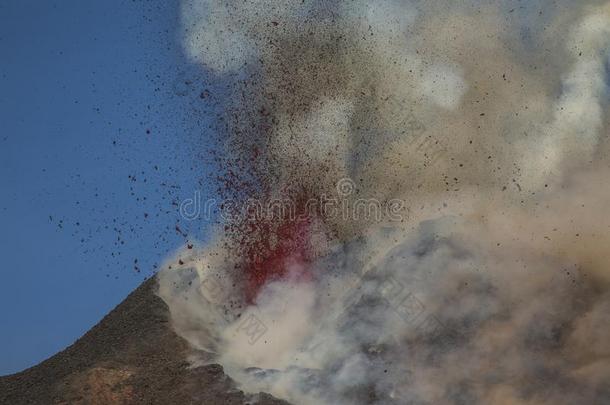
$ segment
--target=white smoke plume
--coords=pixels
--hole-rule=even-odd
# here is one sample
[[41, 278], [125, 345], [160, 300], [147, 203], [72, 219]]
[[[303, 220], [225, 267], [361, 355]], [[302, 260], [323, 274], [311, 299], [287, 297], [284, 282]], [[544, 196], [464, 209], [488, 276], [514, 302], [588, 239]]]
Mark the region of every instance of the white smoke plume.
[[[219, 362], [247, 393], [265, 391], [295, 404], [602, 404], [610, 401], [610, 224], [606, 211], [610, 203], [608, 144], [608, 120], [610, 45], [610, 4], [599, 1], [467, 2], [386, 0], [224, 2], [213, 0], [185, 0], [182, 5], [185, 50], [192, 59], [231, 85], [225, 121], [229, 160], [240, 161], [257, 151], [246, 168], [271, 196], [281, 196], [285, 189], [296, 186], [312, 197], [338, 195], [337, 184], [349, 177], [353, 188], [341, 198], [404, 201], [400, 219], [316, 214], [309, 235], [314, 253], [311, 260], [287, 257], [281, 277], [267, 278], [252, 300], [242, 294], [249, 285], [239, 268], [243, 263], [241, 244], [221, 226], [214, 244], [179, 252], [159, 274], [159, 294], [170, 307], [174, 329], [193, 345], [193, 362]], [[282, 239], [282, 231], [265, 236]], [[249, 228], [236, 224], [247, 237]]]

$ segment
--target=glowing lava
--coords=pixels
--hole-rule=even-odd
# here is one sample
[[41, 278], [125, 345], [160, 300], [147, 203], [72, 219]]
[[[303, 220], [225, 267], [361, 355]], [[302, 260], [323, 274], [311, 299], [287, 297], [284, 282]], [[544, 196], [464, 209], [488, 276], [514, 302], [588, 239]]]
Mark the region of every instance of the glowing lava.
[[301, 209], [297, 209], [297, 216], [277, 219], [254, 219], [249, 222], [249, 237], [243, 242], [243, 269], [245, 276], [245, 295], [247, 303], [253, 303], [263, 286], [274, 280], [289, 279], [295, 282], [311, 280], [311, 275], [308, 264], [313, 260], [313, 250], [311, 242], [312, 224], [313, 220], [312, 215]]
[[247, 249], [244, 267], [246, 275], [246, 300], [250, 303], [255, 301], [256, 297], [263, 286], [271, 281], [289, 277], [296, 281], [310, 279], [310, 274], [306, 267], [312, 258], [310, 239], [310, 219], [301, 219], [282, 223]]

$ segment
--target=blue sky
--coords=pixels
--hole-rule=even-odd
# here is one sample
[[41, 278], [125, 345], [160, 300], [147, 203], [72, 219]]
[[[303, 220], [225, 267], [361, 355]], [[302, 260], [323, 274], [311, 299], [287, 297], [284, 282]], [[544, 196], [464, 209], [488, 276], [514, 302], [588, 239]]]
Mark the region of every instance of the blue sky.
[[[191, 237], [204, 238], [206, 223], [181, 221], [176, 203], [202, 189], [204, 197], [212, 188], [208, 180], [215, 170], [205, 159], [207, 149], [213, 142], [210, 119], [218, 105], [218, 83], [184, 59], [177, 34], [179, 21], [177, 1], [71, 0], [54, 1], [0, 0], [0, 253], [2, 260], [0, 291], [0, 375], [16, 372], [35, 364], [71, 344], [152, 273], [165, 256], [186, 241], [176, 230], [176, 224]], [[198, 96], [206, 88], [212, 95], [210, 102]]]

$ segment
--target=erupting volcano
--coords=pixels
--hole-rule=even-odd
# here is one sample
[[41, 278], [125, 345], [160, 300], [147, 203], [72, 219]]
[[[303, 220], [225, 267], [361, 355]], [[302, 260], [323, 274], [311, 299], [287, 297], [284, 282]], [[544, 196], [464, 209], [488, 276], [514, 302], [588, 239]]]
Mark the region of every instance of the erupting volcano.
[[602, 180], [607, 172], [607, 64], [610, 46], [610, 5], [545, 1], [511, 6], [500, 3], [425, 1], [252, 2], [236, 4], [207, 0], [187, 0], [183, 8], [184, 44], [190, 58], [226, 84], [226, 105], [218, 126], [225, 147], [219, 154], [219, 193], [224, 199], [220, 224], [207, 246], [178, 252], [160, 274], [160, 295], [170, 308], [174, 329], [193, 346], [193, 366], [215, 360], [248, 392], [264, 391], [297, 404], [532, 404], [605, 403], [610, 396], [610, 364], [602, 358], [608, 347], [601, 337], [610, 332], [602, 314], [609, 308], [607, 265], [610, 259], [597, 238], [607, 239], [602, 205], [610, 199]]
[[[214, 390], [240, 389], [239, 401], [276, 401], [265, 393], [297, 405], [486, 405], [610, 404], [610, 219], [608, 215], [610, 168], [610, 3], [602, 1], [448, 1], [444, 0], [258, 1], [183, 0], [181, 9], [182, 39], [189, 60], [218, 83], [223, 102], [215, 119], [214, 196], [223, 200], [206, 226], [206, 242], [189, 244], [167, 259], [158, 273], [158, 295], [168, 307], [172, 331], [186, 341], [180, 381], [189, 393], [197, 392], [197, 378], [183, 370], [215, 370]], [[232, 381], [221, 378], [220, 365]]]

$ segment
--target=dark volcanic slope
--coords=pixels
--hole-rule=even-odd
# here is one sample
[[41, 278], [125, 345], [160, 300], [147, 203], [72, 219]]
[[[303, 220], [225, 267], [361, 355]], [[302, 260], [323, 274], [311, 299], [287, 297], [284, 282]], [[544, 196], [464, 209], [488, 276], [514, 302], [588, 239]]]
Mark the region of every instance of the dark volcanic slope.
[[191, 404], [213, 405], [218, 404], [287, 404], [267, 394], [248, 397], [236, 388], [232, 380], [224, 374], [221, 366], [215, 364], [188, 370], [185, 360], [188, 352], [188, 344], [173, 332], [168, 321], [168, 310], [162, 300], [155, 295], [156, 279], [150, 279], [131, 294], [99, 323], [70, 347], [38, 365], [22, 372], [6, 377], [0, 377], [0, 405], [34, 404], [47, 405], [53, 404], [72, 405], [155, 404], [165, 405], [178, 404], [182, 405]]

